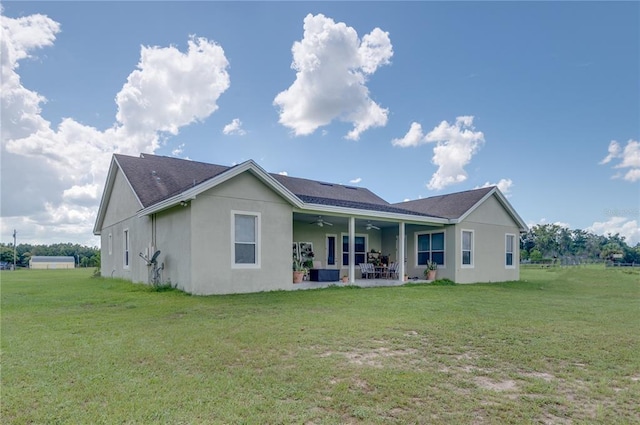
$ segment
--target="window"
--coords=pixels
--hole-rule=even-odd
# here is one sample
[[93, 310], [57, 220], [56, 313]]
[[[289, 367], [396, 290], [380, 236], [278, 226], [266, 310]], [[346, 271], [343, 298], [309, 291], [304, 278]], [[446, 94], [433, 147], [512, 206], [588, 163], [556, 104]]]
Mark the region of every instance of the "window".
[[473, 245], [474, 243], [473, 238], [474, 232], [470, 230], [462, 230], [462, 266], [473, 267], [474, 263], [473, 262]]
[[416, 234], [416, 249], [417, 257], [416, 264], [419, 266], [426, 266], [428, 261], [433, 261], [441, 266], [445, 266], [445, 241], [444, 232], [438, 232], [434, 233], [420, 233]]
[[506, 234], [505, 249], [505, 266], [508, 268], [514, 268], [514, 254], [515, 234]]
[[124, 268], [129, 268], [129, 262], [130, 258], [129, 254], [130, 244], [129, 235], [129, 231], [130, 230], [126, 229], [123, 232], [123, 245], [124, 243], [123, 250], [124, 254], [123, 259], [123, 264]]
[[260, 215], [256, 213], [232, 212], [232, 239], [234, 242], [233, 247], [232, 258], [233, 266], [237, 268], [248, 268], [259, 267], [260, 263], [259, 237], [260, 219]]
[[327, 266], [336, 266], [336, 241], [337, 237], [333, 235], [327, 235], [326, 243], [327, 261]]
[[[354, 243], [355, 265], [366, 262], [366, 236], [360, 235], [361, 236], [356, 235]], [[343, 266], [349, 265], [349, 235], [342, 235], [342, 262]]]
[[108, 235], [108, 254], [111, 255], [112, 255], [113, 241], [112, 235], [110, 232]]

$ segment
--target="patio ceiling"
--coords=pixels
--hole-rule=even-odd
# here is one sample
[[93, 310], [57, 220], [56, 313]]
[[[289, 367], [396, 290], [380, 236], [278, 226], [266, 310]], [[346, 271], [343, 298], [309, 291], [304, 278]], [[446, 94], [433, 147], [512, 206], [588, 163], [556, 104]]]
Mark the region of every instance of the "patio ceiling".
[[[293, 217], [294, 221], [306, 222], [307, 223], [312, 224], [317, 221], [320, 216], [323, 220], [330, 223], [335, 227], [344, 228], [348, 227], [349, 217], [345, 216], [332, 215], [329, 213], [324, 212], [320, 213], [305, 213], [295, 212]], [[398, 221], [385, 221], [378, 219], [373, 219], [356, 217], [356, 228], [360, 229], [370, 223], [371, 225], [381, 228], [379, 229], [388, 228], [398, 228]]]

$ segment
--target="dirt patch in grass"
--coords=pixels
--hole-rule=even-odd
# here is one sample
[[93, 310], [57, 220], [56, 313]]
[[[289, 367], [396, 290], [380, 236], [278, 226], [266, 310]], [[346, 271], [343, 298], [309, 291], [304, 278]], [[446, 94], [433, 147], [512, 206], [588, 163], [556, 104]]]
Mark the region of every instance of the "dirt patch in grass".
[[403, 349], [392, 349], [385, 347], [377, 347], [379, 348], [367, 349], [355, 349], [351, 351], [337, 352], [331, 351], [327, 351], [319, 355], [321, 357], [327, 357], [335, 355], [343, 356], [351, 364], [362, 366], [367, 366], [381, 368], [385, 366], [385, 359], [391, 359], [406, 356], [416, 355], [417, 350], [409, 348]]

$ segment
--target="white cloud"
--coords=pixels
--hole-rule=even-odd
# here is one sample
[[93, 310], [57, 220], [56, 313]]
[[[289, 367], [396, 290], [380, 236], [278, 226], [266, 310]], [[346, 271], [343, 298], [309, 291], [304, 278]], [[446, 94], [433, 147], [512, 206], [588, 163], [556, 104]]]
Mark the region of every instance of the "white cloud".
[[246, 131], [242, 128], [242, 122], [240, 119], [236, 118], [231, 121], [232, 122], [224, 126], [223, 130], [222, 130], [225, 135], [245, 135]]
[[[427, 185], [428, 189], [442, 189], [447, 186], [465, 181], [468, 177], [464, 168], [484, 142], [484, 136], [482, 132], [476, 131], [473, 125], [474, 116], [458, 116], [454, 125], [443, 121], [431, 131], [424, 136], [421, 124], [416, 122], [412, 123], [409, 130], [403, 138], [392, 140], [392, 145], [400, 147], [415, 147], [427, 143], [436, 143], [433, 152], [432, 162], [439, 167]], [[508, 190], [510, 184], [504, 181], [503, 186]]]
[[350, 179], [350, 183], [353, 184], [359, 184], [362, 180], [363, 179], [359, 177], [351, 180]]
[[588, 227], [586, 230], [593, 233], [602, 235], [613, 234], [617, 233], [624, 237], [628, 245], [633, 246], [640, 242], [640, 228], [637, 220], [632, 220], [626, 217], [615, 216], [604, 222], [594, 222], [592, 226]]
[[185, 144], [184, 143], [180, 143], [176, 148], [172, 150], [171, 154], [176, 157], [179, 157], [184, 151]]
[[420, 145], [427, 142], [426, 141], [422, 130], [422, 126], [417, 122], [413, 122], [410, 127], [409, 131], [407, 133], [403, 138], [399, 139], [392, 139], [392, 145], [400, 147], [412, 147]]
[[372, 127], [386, 125], [388, 110], [382, 108], [369, 97], [369, 91], [365, 84], [369, 75], [374, 73], [379, 66], [389, 64], [393, 53], [388, 33], [376, 28], [360, 40], [355, 29], [341, 22], [337, 23], [321, 14], [314, 16], [310, 14], [305, 17], [303, 40], [295, 42], [292, 48], [293, 60], [291, 67], [296, 70], [296, 79], [290, 87], [275, 97], [274, 104], [280, 108], [279, 122], [292, 130], [296, 136], [307, 135], [337, 119], [353, 124], [353, 129], [344, 137], [357, 141], [362, 133]]
[[1, 68], [1, 89], [2, 133], [3, 145], [5, 139], [24, 137], [37, 130], [48, 127], [49, 123], [40, 116], [40, 104], [46, 101], [45, 97], [22, 86], [20, 77], [16, 70], [18, 69], [20, 60], [30, 57], [32, 50], [52, 45], [60, 28], [58, 23], [43, 15], [34, 15], [13, 19], [0, 15], [0, 25], [1, 29], [0, 46]]
[[284, 171], [282, 171], [278, 173], [279, 175], [288, 176], [288, 172]]
[[434, 155], [431, 161], [439, 167], [427, 185], [428, 189], [441, 189], [447, 186], [465, 181], [468, 177], [464, 168], [470, 161], [473, 156], [484, 142], [484, 134], [479, 131], [474, 131], [473, 122], [474, 116], [459, 116], [454, 124], [450, 124], [446, 121], [443, 121], [424, 137], [426, 141], [438, 143], [433, 149]]
[[629, 169], [624, 173], [616, 173], [612, 178], [621, 178], [631, 182], [640, 181], [640, 142], [630, 139], [624, 148], [617, 141], [613, 140], [610, 142], [607, 156], [598, 164], [606, 164], [616, 159], [621, 160], [612, 168], [619, 169]]
[[510, 192], [513, 185], [513, 181], [510, 179], [500, 179], [499, 183], [494, 183], [486, 182], [481, 186], [477, 186], [476, 189], [481, 188], [492, 186], [497, 186], [500, 191], [506, 196], [509, 197]]
[[20, 235], [31, 235], [31, 242], [51, 243], [77, 235], [77, 239], [90, 235], [112, 153], [136, 154], [156, 151], [162, 132], [177, 134], [180, 127], [203, 120], [217, 109], [217, 99], [229, 86], [228, 63], [220, 46], [203, 38], [190, 38], [186, 54], [173, 47], [141, 47], [140, 62], [115, 98], [118, 108], [115, 125], [103, 131], [68, 118], [63, 119], [55, 129], [40, 114], [45, 97], [24, 87], [17, 72], [20, 60], [29, 57], [33, 49], [52, 45], [60, 25], [46, 16], [34, 15], [16, 19], [1, 16], [2, 30], [1, 46], [2, 84], [1, 98], [2, 194], [2, 228], [6, 230], [7, 224], [20, 225]]

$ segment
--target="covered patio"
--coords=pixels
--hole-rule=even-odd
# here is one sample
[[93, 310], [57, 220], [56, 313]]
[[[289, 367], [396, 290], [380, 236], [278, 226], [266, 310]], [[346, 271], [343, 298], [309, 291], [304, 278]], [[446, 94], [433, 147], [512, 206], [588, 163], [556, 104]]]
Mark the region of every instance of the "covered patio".
[[[413, 215], [408, 211], [376, 205], [376, 209], [355, 211], [351, 208], [330, 207], [320, 210], [308, 211], [293, 211], [293, 256], [307, 262], [314, 269], [339, 271], [335, 273], [325, 273], [331, 277], [329, 281], [305, 281], [296, 285], [299, 289], [324, 287], [333, 284], [344, 285], [340, 279], [346, 275], [349, 284], [366, 287], [403, 285], [406, 274], [414, 278], [418, 277], [416, 271], [407, 269], [408, 250], [406, 233], [407, 225], [414, 229], [421, 228], [425, 230], [443, 228], [447, 220], [421, 215]], [[362, 277], [360, 263], [375, 262], [379, 267], [377, 271], [386, 271], [393, 263], [397, 263], [397, 269], [393, 276], [380, 274], [368, 279]]]

